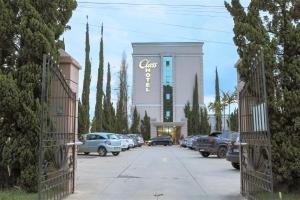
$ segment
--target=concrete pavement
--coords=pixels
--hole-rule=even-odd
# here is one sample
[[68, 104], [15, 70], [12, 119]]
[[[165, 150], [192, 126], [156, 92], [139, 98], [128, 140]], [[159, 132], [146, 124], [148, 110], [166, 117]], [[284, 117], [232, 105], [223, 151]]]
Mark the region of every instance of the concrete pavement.
[[243, 198], [239, 195], [240, 187], [240, 178], [239, 171], [232, 168], [229, 162], [215, 157], [204, 158], [197, 152], [175, 146], [161, 146], [149, 147], [145, 146], [140, 148], [133, 149], [122, 153], [116, 157], [109, 155], [106, 157], [100, 157], [96, 154], [88, 156], [78, 155], [78, 168], [76, 176], [76, 185], [75, 194], [69, 196], [68, 200], [172, 200], [239, 200]]

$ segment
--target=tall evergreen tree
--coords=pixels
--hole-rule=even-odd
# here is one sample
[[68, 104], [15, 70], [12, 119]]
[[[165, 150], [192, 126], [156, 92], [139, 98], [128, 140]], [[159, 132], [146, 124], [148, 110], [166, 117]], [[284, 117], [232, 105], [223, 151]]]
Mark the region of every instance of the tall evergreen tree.
[[204, 106], [203, 108], [200, 108], [200, 134], [209, 134], [211, 131], [211, 129], [208, 116], [207, 110]]
[[[216, 130], [222, 130], [222, 106], [216, 106], [215, 109], [216, 125]], [[216, 67], [216, 70], [215, 74], [216, 72], [215, 83], [215, 105], [221, 105], [220, 91], [219, 86], [219, 78], [217, 69]]]
[[149, 140], [151, 136], [150, 129], [150, 117], [148, 116], [146, 110], [144, 116], [144, 117], [141, 121], [141, 128], [140, 126], [141, 133], [143, 137], [145, 140]]
[[92, 131], [94, 131], [98, 132], [103, 130], [103, 73], [104, 65], [103, 38], [103, 25], [102, 23], [101, 30], [100, 48], [99, 57], [99, 64], [98, 73], [97, 90], [96, 97], [95, 114], [92, 126]]
[[300, 130], [299, 126], [300, 122], [299, 118], [300, 114], [299, 106], [300, 104], [300, 64], [299, 60], [300, 44], [300, 26], [299, 22], [300, 16], [300, 1], [287, 0], [269, 1], [251, 0], [246, 12], [239, 0], [232, 0], [231, 4], [225, 3], [227, 9], [233, 17], [234, 23], [234, 41], [238, 48], [237, 50], [241, 59], [238, 69], [240, 76], [243, 81], [248, 82], [253, 59], [256, 53], [261, 50], [264, 57], [267, 92], [268, 112], [272, 146], [272, 162], [274, 181], [276, 187], [286, 188], [290, 189], [299, 187], [300, 175], [300, 139], [299, 134]]
[[195, 76], [195, 81], [193, 93], [192, 111], [191, 112], [191, 134], [193, 135], [195, 134], [199, 134], [200, 130], [200, 114], [199, 103], [198, 86], [198, 82], [197, 73]]
[[111, 101], [111, 78], [110, 65], [108, 62], [107, 75], [106, 91], [106, 95], [104, 97], [103, 114], [103, 129], [104, 131], [113, 132], [114, 128], [114, 110], [113, 105]]
[[78, 123], [78, 125], [80, 124], [84, 127], [77, 127], [84, 132], [81, 133], [88, 133], [90, 129], [90, 117], [89, 113], [90, 107], [89, 102], [90, 90], [91, 74], [91, 70], [90, 51], [89, 32], [89, 25], [87, 21], [86, 26], [86, 30], [85, 49], [85, 66], [84, 77], [82, 93], [81, 104], [78, 109], [79, 111], [79, 120], [81, 120], [82, 121]]
[[138, 112], [136, 107], [135, 106], [133, 113], [132, 124], [130, 130], [132, 133], [139, 133], [140, 131], [139, 132], [140, 120], [140, 116]]
[[0, 166], [1, 170], [0, 175], [1, 179], [0, 182], [1, 186], [17, 186], [28, 191], [36, 191], [37, 187], [38, 163], [38, 143], [40, 128], [40, 112], [41, 107], [40, 103], [41, 93], [41, 65], [44, 54], [51, 54], [57, 61], [59, 44], [58, 43], [59, 38], [66, 28], [66, 25], [76, 7], [76, 1], [61, 1], [57, 0], [36, 2], [31, 0], [23, 1], [6, 1], [0, 0], [0, 70], [0, 147]]
[[191, 135], [192, 131], [193, 133], [192, 128], [194, 128], [190, 125], [192, 125], [191, 120], [191, 113], [192, 115], [190, 104], [191, 103], [187, 102], [184, 108], [185, 118], [186, 116], [187, 122], [187, 127], [188, 135]]
[[237, 132], [239, 127], [238, 124], [239, 120], [238, 122], [238, 109], [235, 109], [234, 112], [229, 115], [228, 128], [229, 126], [231, 131], [235, 131]]
[[116, 116], [116, 130], [121, 133], [125, 133], [128, 132], [128, 123], [127, 106], [127, 102], [128, 96], [127, 92], [128, 88], [127, 79], [127, 67], [126, 56], [124, 52], [123, 55], [120, 69], [119, 76], [119, 91], [117, 107]]

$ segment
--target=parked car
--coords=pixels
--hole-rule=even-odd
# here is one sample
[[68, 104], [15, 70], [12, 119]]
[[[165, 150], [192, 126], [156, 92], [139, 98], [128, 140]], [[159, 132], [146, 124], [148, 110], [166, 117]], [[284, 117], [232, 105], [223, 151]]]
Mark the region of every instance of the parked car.
[[187, 143], [189, 139], [190, 138], [193, 136], [188, 136], [186, 137], [181, 141], [180, 145], [185, 148], [187, 147]]
[[198, 149], [197, 147], [197, 143], [196, 145], [197, 139], [202, 135], [191, 135], [193, 136], [189, 136], [187, 140], [186, 146], [190, 149], [192, 150], [196, 150]]
[[157, 137], [151, 138], [148, 143], [149, 146], [160, 145], [165, 145], [163, 146], [172, 145], [172, 140], [171, 136], [159, 136]]
[[204, 135], [196, 135], [192, 137], [192, 144], [191, 149], [197, 151], [199, 151], [198, 139], [202, 136]]
[[123, 135], [124, 139], [125, 137], [128, 143], [129, 147], [130, 148], [134, 148], [134, 143], [133, 139], [126, 135]]
[[124, 151], [129, 150], [129, 143], [128, 139], [125, 138], [124, 135], [120, 134], [116, 134], [117, 136], [121, 141], [121, 150]]
[[134, 134], [130, 133], [132, 134], [128, 134], [128, 136], [135, 139], [136, 141], [136, 145], [134, 146], [138, 147], [141, 147], [144, 143], [143, 137], [139, 134]]
[[139, 147], [143, 145], [144, 145], [144, 140], [142, 136], [140, 135], [137, 136]]
[[138, 140], [135, 135], [129, 134], [126, 135], [130, 138], [131, 138], [134, 144], [133, 148], [138, 147], [139, 143], [138, 145]]
[[78, 150], [79, 154], [81, 152], [87, 155], [92, 152], [96, 152], [101, 156], [105, 156], [108, 154], [106, 153], [111, 153], [115, 156], [119, 155], [121, 151], [121, 141], [115, 134], [109, 133], [89, 133], [91, 134], [87, 134], [80, 138], [80, 139], [83, 144], [79, 146]]
[[199, 151], [203, 157], [207, 157], [212, 154], [216, 154], [219, 158], [225, 158], [228, 148], [228, 144], [229, 144], [233, 141], [235, 141], [238, 136], [239, 133], [235, 132], [227, 131], [222, 132], [220, 131], [216, 131], [218, 132], [213, 132], [209, 135], [205, 136], [202, 136], [197, 139], [197, 143], [199, 150]]
[[235, 142], [234, 140], [229, 146], [228, 144], [228, 150], [226, 156], [226, 160], [230, 162], [231, 162], [232, 166], [236, 169], [240, 169], [240, 157], [239, 159], [240, 153], [240, 137], [238, 136]]
[[187, 138], [186, 145], [187, 148], [192, 149], [193, 137], [195, 136], [191, 136]]

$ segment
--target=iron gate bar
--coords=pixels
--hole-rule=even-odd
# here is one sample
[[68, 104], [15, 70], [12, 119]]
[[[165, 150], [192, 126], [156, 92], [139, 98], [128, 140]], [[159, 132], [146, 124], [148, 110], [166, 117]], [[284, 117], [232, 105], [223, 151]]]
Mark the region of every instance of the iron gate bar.
[[61, 199], [74, 192], [75, 154], [76, 112], [76, 95], [70, 88], [58, 66], [49, 55], [44, 55], [43, 58], [42, 81], [41, 112], [41, 128], [39, 142], [39, 168], [38, 191], [38, 197], [40, 200]]
[[264, 64], [264, 60], [262, 52], [260, 52], [254, 56], [250, 67], [249, 78], [250, 81], [246, 82], [242, 90], [239, 94], [240, 126], [241, 142], [240, 155], [241, 177], [241, 192], [247, 199], [258, 199], [263, 198], [259, 195], [264, 195], [270, 193], [272, 196], [273, 190], [272, 165], [271, 158], [271, 139], [268, 120], [268, 110]]

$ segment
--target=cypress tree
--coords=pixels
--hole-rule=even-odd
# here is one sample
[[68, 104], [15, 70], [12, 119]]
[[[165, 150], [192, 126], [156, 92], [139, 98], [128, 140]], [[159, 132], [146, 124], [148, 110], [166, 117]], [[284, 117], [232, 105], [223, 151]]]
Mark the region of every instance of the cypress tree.
[[132, 124], [130, 129], [132, 133], [139, 133], [140, 131], [139, 132], [140, 117], [136, 107], [134, 109], [133, 115]]
[[104, 55], [103, 48], [103, 25], [102, 23], [101, 30], [100, 48], [99, 57], [99, 61], [98, 76], [97, 87], [96, 100], [95, 111], [95, 115], [92, 126], [92, 131], [94, 131], [98, 132], [103, 130], [103, 74], [104, 62], [104, 58], [103, 53]]
[[200, 134], [209, 134], [210, 132], [210, 126], [208, 117], [207, 110], [204, 106], [203, 108], [200, 108]]
[[198, 82], [197, 73], [195, 76], [195, 83], [193, 93], [193, 97], [191, 119], [191, 133], [192, 135], [197, 134], [200, 132], [200, 114], [199, 103], [198, 86]]
[[[234, 23], [234, 41], [238, 48], [237, 50], [241, 59], [238, 69], [241, 79], [246, 82], [250, 80], [249, 76], [252, 64], [253, 58], [259, 49], [263, 53], [265, 66], [265, 70], [269, 123], [272, 146], [272, 160], [273, 176], [276, 189], [288, 189], [299, 188], [300, 176], [300, 153], [299, 120], [300, 112], [299, 108], [300, 102], [300, 67], [299, 63], [300, 41], [299, 21], [300, 5], [299, 1], [286, 0], [272, 1], [264, 1], [252, 0], [249, 5], [246, 12], [238, 0], [232, 0], [231, 4], [225, 3], [227, 9], [233, 17]], [[261, 16], [262, 11], [269, 14], [266, 16]]]
[[103, 113], [103, 131], [112, 132], [113, 132], [114, 128], [113, 129], [114, 123], [114, 110], [113, 105], [111, 101], [111, 76], [110, 69], [110, 65], [108, 62], [107, 75], [106, 91], [106, 95], [104, 96]]
[[146, 110], [144, 116], [143, 120], [141, 120], [141, 128], [140, 126], [141, 133], [143, 137], [145, 140], [149, 140], [151, 136], [150, 129], [150, 117], [148, 116]]
[[[216, 125], [216, 130], [222, 130], [222, 107], [220, 106], [216, 106], [215, 109]], [[216, 71], [215, 74], [216, 72], [215, 83], [215, 104], [217, 105], [221, 105], [220, 93], [219, 86], [219, 80], [217, 68], [216, 67]]]
[[[41, 107], [40, 103], [41, 91], [41, 65], [44, 53], [53, 55], [54, 59], [57, 60], [59, 43], [58, 42], [59, 38], [66, 28], [66, 25], [76, 7], [76, 2], [72, 0], [62, 2], [57, 0], [49, 1], [42, 1], [38, 3], [34, 1], [4, 1], [0, 0], [0, 50], [0, 75], [0, 144], [0, 154], [1, 159], [0, 168], [1, 186], [18, 186], [27, 191], [37, 191], [38, 159], [37, 160], [38, 151], [38, 143], [40, 128], [40, 115]], [[7, 174], [10, 174], [9, 179], [4, 180]], [[5, 172], [1, 170], [4, 165]], [[3, 179], [6, 183], [2, 184]], [[4, 144], [2, 139], [5, 139]]]
[[79, 119], [82, 121], [78, 123], [78, 125], [80, 124], [84, 127], [79, 127], [78, 126], [79, 130], [83, 130], [82, 134], [83, 133], [88, 133], [90, 128], [90, 124], [89, 109], [90, 108], [89, 103], [90, 88], [91, 76], [91, 71], [90, 52], [89, 32], [89, 25], [87, 21], [86, 26], [86, 31], [85, 50], [85, 66], [84, 77], [82, 95], [82, 99], [81, 97], [82, 103], [80, 107], [79, 106], [79, 111], [81, 111], [81, 115]]
[[192, 135], [190, 134], [194, 131], [192, 131], [193, 126], [192, 128], [191, 123], [192, 125], [191, 120], [191, 113], [192, 115], [190, 104], [188, 101], [184, 108], [185, 118], [186, 116], [187, 122], [187, 127], [188, 135]]
[[128, 125], [127, 106], [127, 98], [128, 100], [127, 91], [128, 87], [127, 80], [127, 67], [126, 56], [124, 52], [123, 55], [120, 69], [119, 76], [119, 91], [117, 107], [116, 116], [116, 129], [119, 133], [123, 133], [128, 132]]
[[229, 119], [228, 126], [229, 126], [231, 131], [236, 131], [237, 133], [238, 129], [238, 121], [239, 123], [238, 118], [238, 109], [235, 109], [233, 113], [230, 114]]

